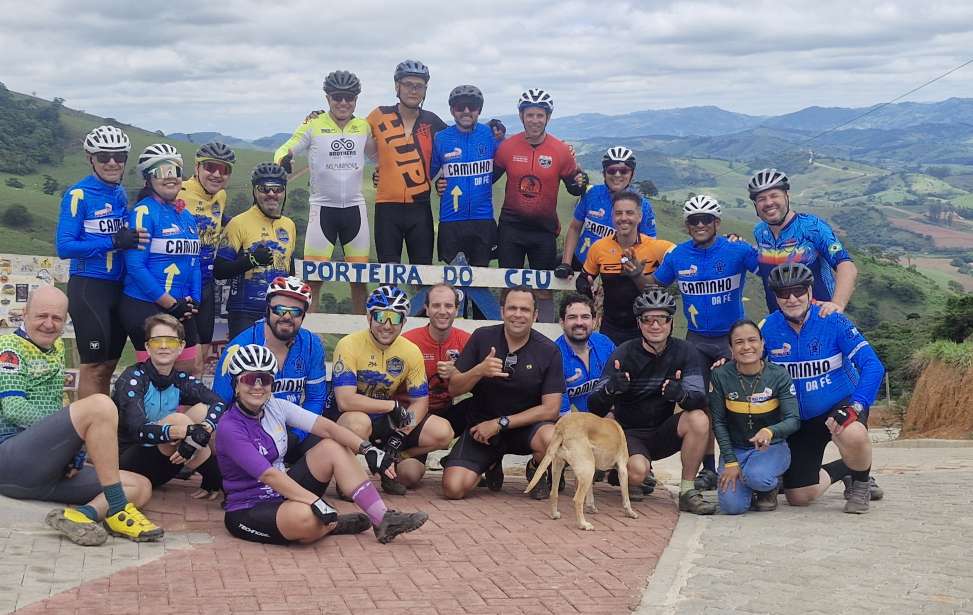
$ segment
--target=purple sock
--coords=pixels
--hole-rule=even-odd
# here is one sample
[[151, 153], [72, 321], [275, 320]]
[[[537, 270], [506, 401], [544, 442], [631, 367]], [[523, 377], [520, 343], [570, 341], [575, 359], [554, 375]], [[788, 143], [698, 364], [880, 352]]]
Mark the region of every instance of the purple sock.
[[357, 506], [367, 514], [373, 526], [378, 526], [381, 522], [387, 510], [387, 508], [373, 484], [368, 479], [354, 490], [352, 497]]

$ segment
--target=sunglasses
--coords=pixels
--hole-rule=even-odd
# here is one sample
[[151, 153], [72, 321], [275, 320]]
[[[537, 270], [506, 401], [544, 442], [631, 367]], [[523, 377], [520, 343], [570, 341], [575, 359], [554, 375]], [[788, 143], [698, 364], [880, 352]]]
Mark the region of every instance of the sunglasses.
[[716, 219], [716, 216], [709, 214], [693, 214], [686, 218], [686, 224], [690, 226], [708, 225], [713, 223]]
[[98, 152], [93, 155], [97, 161], [102, 164], [106, 164], [113, 160], [119, 164], [125, 164], [128, 158], [128, 154], [124, 152]]
[[149, 170], [148, 173], [150, 177], [160, 180], [178, 178], [182, 178], [182, 168], [178, 165], [167, 163], [163, 163], [157, 165]]
[[279, 195], [284, 193], [286, 189], [284, 186], [277, 184], [259, 184], [255, 187], [257, 191], [263, 194], [275, 194]]
[[306, 314], [305, 309], [293, 306], [275, 305], [270, 307], [270, 311], [279, 318], [289, 314], [293, 318], [301, 318]]
[[785, 300], [791, 297], [800, 298], [804, 296], [808, 291], [808, 287], [802, 286], [792, 286], [773, 290], [774, 295], [779, 299]]
[[328, 94], [328, 96], [332, 101], [342, 103], [354, 102], [357, 98], [357, 95], [352, 94], [348, 93], [337, 93], [333, 94]]
[[640, 315], [639, 320], [642, 324], [653, 325], [663, 325], [668, 323], [672, 321], [672, 316], [666, 315]]
[[632, 170], [628, 166], [624, 165], [616, 165], [604, 168], [604, 173], [607, 175], [618, 176], [631, 174]]
[[415, 92], [422, 92], [427, 90], [427, 84], [423, 83], [415, 83], [400, 81], [399, 84], [405, 89]]
[[180, 338], [173, 336], [155, 336], [157, 337], [152, 337], [146, 340], [146, 346], [151, 349], [155, 350], [162, 349], [177, 348], [183, 345], [185, 343]]
[[225, 176], [232, 174], [232, 168], [229, 164], [215, 161], [205, 161], [201, 163], [204, 170], [210, 173], [218, 173]]
[[450, 105], [452, 111], [459, 112], [480, 112], [482, 108], [477, 102], [459, 100]]
[[402, 324], [405, 318], [405, 315], [399, 312], [388, 310], [376, 310], [371, 313], [371, 316], [374, 321], [381, 325], [388, 324], [395, 326]]
[[239, 376], [239, 381], [250, 387], [268, 387], [272, 386], [274, 379], [274, 374], [267, 372], [248, 372]]

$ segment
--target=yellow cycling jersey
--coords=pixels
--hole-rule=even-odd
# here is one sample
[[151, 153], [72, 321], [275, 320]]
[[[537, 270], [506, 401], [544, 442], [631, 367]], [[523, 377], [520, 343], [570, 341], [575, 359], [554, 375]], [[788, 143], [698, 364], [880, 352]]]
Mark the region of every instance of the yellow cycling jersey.
[[336, 344], [333, 357], [333, 387], [356, 386], [357, 392], [372, 399], [391, 400], [401, 388], [412, 398], [429, 396], [422, 351], [413, 343], [400, 335], [387, 349], [378, 348], [368, 329], [347, 335]]
[[227, 305], [227, 310], [261, 313], [265, 310], [266, 290], [270, 282], [276, 277], [290, 275], [296, 239], [296, 228], [293, 221], [285, 216], [275, 219], [269, 218], [263, 214], [257, 205], [253, 205], [250, 209], [232, 218], [226, 226], [217, 256], [223, 260], [234, 261], [242, 254], [260, 246], [270, 250], [274, 259], [270, 265], [255, 267], [231, 280], [230, 293]]
[[220, 242], [223, 225], [223, 217], [226, 205], [226, 191], [222, 190], [212, 195], [208, 194], [195, 176], [183, 182], [183, 186], [177, 197], [185, 203], [187, 209], [195, 218], [201, 244], [200, 251], [200, 259], [202, 267], [202, 283], [206, 284], [212, 279], [213, 263]]

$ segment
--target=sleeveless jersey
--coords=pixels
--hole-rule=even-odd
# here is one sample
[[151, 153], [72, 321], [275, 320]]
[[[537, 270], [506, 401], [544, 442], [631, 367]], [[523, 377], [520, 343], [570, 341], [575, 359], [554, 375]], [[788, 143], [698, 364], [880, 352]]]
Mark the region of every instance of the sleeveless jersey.
[[432, 154], [433, 136], [447, 125], [435, 114], [426, 110], [421, 110], [411, 133], [407, 135], [397, 105], [376, 107], [366, 118], [376, 142], [379, 177], [375, 198], [375, 203], [428, 203], [430, 196], [430, 179], [429, 166]]
[[501, 212], [501, 220], [542, 229], [558, 235], [560, 229], [557, 213], [557, 199], [561, 180], [570, 181], [576, 173], [578, 165], [566, 144], [549, 134], [535, 147], [527, 142], [523, 133], [519, 133], [500, 143], [495, 157], [494, 164], [498, 172], [503, 171], [507, 176], [503, 206]]
[[217, 257], [234, 262], [242, 253], [261, 246], [269, 249], [273, 255], [273, 263], [267, 266], [259, 266], [231, 279], [227, 310], [237, 312], [264, 313], [266, 306], [266, 289], [276, 276], [289, 276], [296, 238], [296, 228], [293, 221], [285, 216], [275, 219], [269, 218], [263, 214], [257, 205], [253, 205], [250, 209], [234, 217], [226, 226]]
[[[579, 262], [584, 263], [588, 251], [595, 242], [614, 233], [612, 214], [612, 194], [606, 185], [602, 184], [590, 187], [577, 203], [573, 214], [574, 220], [583, 223], [577, 246], [575, 250], [575, 256]], [[654, 212], [650, 201], [642, 196], [642, 219], [638, 229], [640, 233], [653, 238], [657, 235]]]
[[135, 299], [147, 302], [154, 302], [167, 293], [178, 300], [190, 296], [198, 302], [201, 298], [201, 271], [199, 262], [200, 242], [194, 217], [189, 211], [159, 201], [152, 196], [147, 196], [137, 203], [129, 215], [129, 226], [146, 230], [151, 238], [146, 250], [136, 249], [124, 251], [126, 270], [123, 293]]
[[477, 123], [471, 132], [462, 132], [455, 125], [435, 134], [430, 176], [435, 177], [441, 170], [446, 181], [446, 187], [440, 202], [439, 223], [470, 220], [493, 220], [492, 184], [493, 178], [493, 159], [498, 146], [490, 128], [483, 124]]
[[186, 205], [187, 209], [195, 218], [200, 240], [201, 283], [205, 286], [213, 280], [213, 264], [222, 233], [224, 211], [226, 207], [226, 190], [221, 190], [213, 195], [208, 194], [195, 176], [183, 182], [183, 186], [178, 196]]
[[124, 261], [122, 255], [113, 249], [113, 234], [126, 225], [128, 214], [128, 199], [121, 185], [105, 183], [95, 175], [89, 175], [66, 190], [62, 197], [56, 236], [57, 255], [61, 258], [71, 258], [69, 275], [116, 281], [121, 281], [124, 275]]

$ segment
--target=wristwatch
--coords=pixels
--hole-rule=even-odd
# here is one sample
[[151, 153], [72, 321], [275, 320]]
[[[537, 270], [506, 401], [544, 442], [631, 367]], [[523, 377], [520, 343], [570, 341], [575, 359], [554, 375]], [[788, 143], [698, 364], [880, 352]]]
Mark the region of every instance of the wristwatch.
[[502, 432], [508, 429], [510, 421], [508, 416], [503, 416], [498, 419], [499, 431]]

